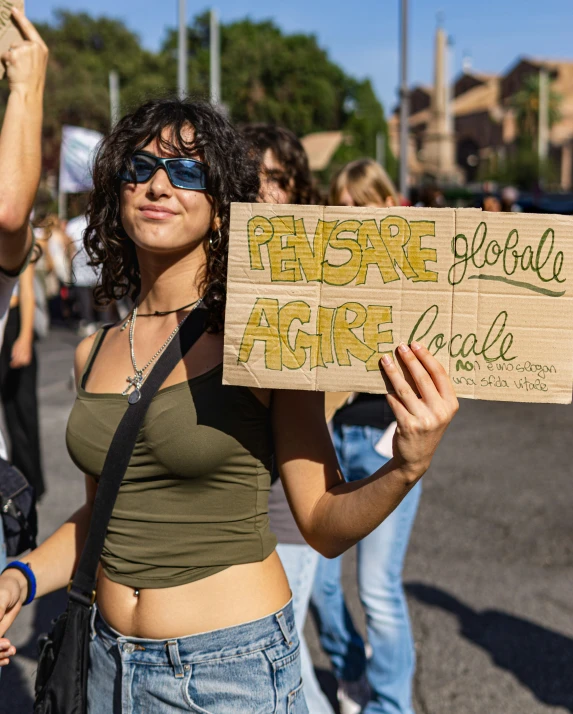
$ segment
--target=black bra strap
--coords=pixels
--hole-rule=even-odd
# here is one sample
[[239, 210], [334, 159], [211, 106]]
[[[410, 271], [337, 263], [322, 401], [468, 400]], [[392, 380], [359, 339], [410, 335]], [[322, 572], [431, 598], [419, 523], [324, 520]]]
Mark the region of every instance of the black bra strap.
[[84, 389], [98, 353], [110, 327], [112, 327], [111, 323], [103, 326], [100, 329], [101, 334], [96, 339], [96, 341], [91, 351], [81, 376], [80, 381], [80, 387]]

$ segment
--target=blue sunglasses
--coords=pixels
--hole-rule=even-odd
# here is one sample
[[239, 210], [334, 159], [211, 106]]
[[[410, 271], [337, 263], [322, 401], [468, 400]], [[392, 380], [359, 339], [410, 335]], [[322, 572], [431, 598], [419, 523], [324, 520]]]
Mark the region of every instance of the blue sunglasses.
[[132, 183], [146, 183], [159, 168], [163, 168], [166, 172], [172, 185], [177, 188], [189, 190], [206, 190], [207, 165], [200, 161], [188, 158], [161, 158], [144, 151], [137, 151], [132, 156], [129, 163], [118, 174], [120, 180]]

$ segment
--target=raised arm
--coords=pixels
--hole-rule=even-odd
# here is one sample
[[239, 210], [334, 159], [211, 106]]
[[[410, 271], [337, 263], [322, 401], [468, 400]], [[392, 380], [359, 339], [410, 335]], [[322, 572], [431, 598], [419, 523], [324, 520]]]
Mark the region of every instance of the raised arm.
[[[97, 488], [93, 478], [86, 476], [86, 502], [59, 528], [35, 550], [23, 557], [23, 561], [30, 565], [36, 578], [37, 584], [36, 598], [67, 586], [77, 565], [87, 535], [93, 502]], [[10, 568], [0, 578], [0, 639], [4, 635], [15, 619], [27, 595], [27, 581], [20, 571]], [[0, 650], [0, 667], [3, 663]]]
[[374, 530], [396, 507], [427, 469], [442, 436], [458, 408], [458, 403], [447, 374], [427, 349], [414, 343], [411, 349], [404, 345], [400, 350], [400, 355], [419, 392], [419, 398], [392, 361], [381, 365], [397, 394], [387, 395], [398, 424], [394, 440], [394, 458], [368, 478], [352, 483], [346, 483], [342, 476], [324, 418], [324, 396], [318, 393], [278, 391], [274, 393], [273, 418], [277, 460], [288, 500], [301, 532], [309, 544], [326, 557], [336, 557]]
[[12, 14], [25, 40], [15, 44], [0, 58], [5, 66], [10, 92], [0, 138], [0, 266], [4, 271], [15, 272], [19, 270], [31, 247], [33, 238], [28, 223], [40, 179], [41, 160], [42, 105], [48, 53], [47, 47], [34, 27], [20, 11], [14, 8]]
[[[86, 539], [97, 487], [95, 480], [86, 474], [86, 502], [51, 536], [32, 552], [23, 557], [23, 561], [30, 565], [37, 581], [37, 598], [66, 586], [74, 573]], [[4, 635], [17, 617], [27, 596], [27, 581], [19, 570], [10, 569], [0, 576], [0, 667], [8, 664], [16, 649]], [[76, 351], [75, 367], [76, 379], [81, 372], [93, 344], [93, 336], [82, 341]]]

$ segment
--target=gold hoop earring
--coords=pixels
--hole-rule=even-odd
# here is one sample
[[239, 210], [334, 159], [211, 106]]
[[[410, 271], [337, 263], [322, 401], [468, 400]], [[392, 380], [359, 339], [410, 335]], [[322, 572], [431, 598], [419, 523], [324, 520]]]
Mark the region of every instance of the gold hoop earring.
[[221, 244], [222, 240], [222, 236], [221, 231], [220, 229], [217, 229], [217, 237], [214, 241], [213, 235], [213, 231], [210, 236], [209, 241], [210, 248], [214, 250], [218, 249]]

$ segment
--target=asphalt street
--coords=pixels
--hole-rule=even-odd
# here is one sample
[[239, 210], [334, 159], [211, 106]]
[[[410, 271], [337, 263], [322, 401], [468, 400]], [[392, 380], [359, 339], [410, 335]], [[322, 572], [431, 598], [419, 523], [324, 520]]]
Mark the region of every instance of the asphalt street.
[[[405, 580], [417, 646], [416, 714], [526, 714], [573, 713], [573, 407], [462, 401], [461, 408], [424, 480], [423, 495], [406, 563]], [[74, 396], [69, 386], [75, 336], [68, 331], [56, 330], [39, 346], [42, 441], [48, 491], [39, 509], [41, 538], [48, 536], [83, 500], [83, 479], [68, 457], [65, 446], [65, 425]], [[25, 609], [10, 633], [20, 653], [0, 679], [0, 714], [26, 714], [31, 711], [37, 635], [48, 629], [50, 621], [65, 605], [65, 595], [57, 592]], [[345, 557], [344, 579], [349, 605], [360, 629], [365, 627], [355, 584], [353, 552]], [[330, 691], [333, 683], [326, 658], [320, 650], [310, 617], [306, 631], [321, 681]]]

